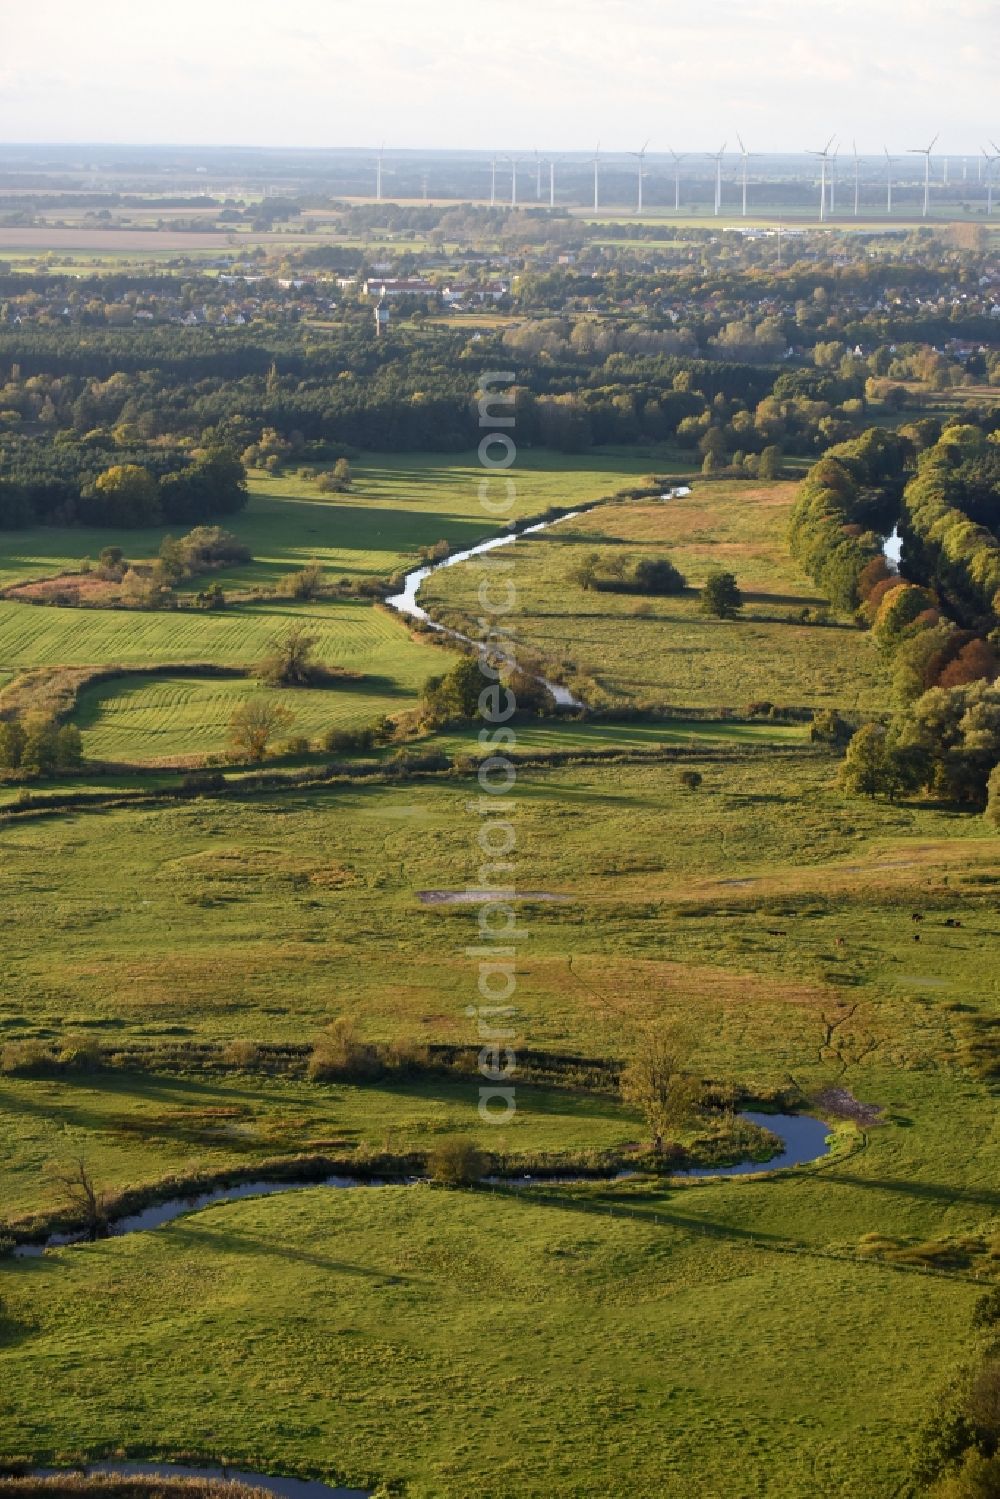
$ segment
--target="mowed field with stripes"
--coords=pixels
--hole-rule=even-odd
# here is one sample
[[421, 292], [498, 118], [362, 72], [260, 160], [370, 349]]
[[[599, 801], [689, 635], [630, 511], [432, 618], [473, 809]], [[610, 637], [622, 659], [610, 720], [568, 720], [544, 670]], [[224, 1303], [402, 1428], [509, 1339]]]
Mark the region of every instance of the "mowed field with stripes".
[[178, 675], [167, 678], [129, 674], [84, 690], [77, 711], [87, 757], [138, 762], [222, 750], [230, 721], [237, 704], [262, 691], [256, 680], [186, 678], [182, 667], [199, 663], [253, 667], [290, 626], [301, 622], [316, 639], [316, 656], [326, 667], [357, 675], [318, 690], [283, 691], [280, 695], [295, 716], [288, 734], [315, 737], [332, 725], [347, 727], [368, 723], [411, 704], [429, 675], [446, 670], [454, 658], [444, 649], [413, 640], [399, 619], [368, 601], [338, 600], [306, 604], [242, 606], [217, 614], [64, 609], [0, 602], [0, 658], [12, 667], [118, 665], [125, 668], [177, 663]]
[[[63, 608], [0, 599], [0, 687], [19, 671], [37, 667], [117, 666], [123, 675], [82, 692], [77, 711], [86, 757], [142, 763], [222, 751], [235, 707], [260, 690], [252, 679], [207, 680], [185, 675], [183, 667], [204, 663], [253, 668], [291, 626], [302, 623], [316, 640], [316, 659], [346, 678], [322, 689], [281, 693], [295, 718], [287, 733], [315, 739], [328, 727], [356, 727], [413, 705], [428, 676], [448, 670], [455, 657], [443, 648], [412, 638], [401, 620], [368, 599], [325, 599], [296, 605], [262, 598], [215, 613], [183, 611], [156, 612]], [[340, 584], [390, 577], [419, 562], [421, 549], [443, 540], [456, 550], [497, 532], [501, 523], [483, 508], [479, 489], [485, 474], [473, 455], [446, 464], [432, 455], [410, 455], [357, 465], [351, 493], [327, 497], [307, 475], [252, 476], [248, 509], [224, 523], [252, 550], [251, 562], [212, 574], [226, 590], [273, 589], [282, 577], [316, 559], [329, 583]], [[639, 481], [653, 463], [649, 455], [604, 455], [575, 461], [545, 452], [528, 455], [518, 474], [512, 519], [536, 514], [550, 506], [587, 502]], [[119, 545], [131, 561], [154, 558], [166, 529], [126, 532], [83, 529], [37, 528], [0, 537], [0, 587], [75, 569], [106, 546]], [[177, 676], [142, 678], [139, 669], [177, 664]], [[204, 586], [203, 577], [181, 586], [193, 592]]]

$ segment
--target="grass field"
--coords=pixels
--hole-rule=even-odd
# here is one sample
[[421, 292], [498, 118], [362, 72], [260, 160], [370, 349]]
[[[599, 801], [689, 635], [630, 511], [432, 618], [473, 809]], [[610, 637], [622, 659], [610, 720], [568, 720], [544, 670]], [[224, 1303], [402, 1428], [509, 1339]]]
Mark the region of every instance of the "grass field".
[[[239, 706], [259, 696], [262, 689], [255, 679], [215, 680], [181, 676], [148, 678], [138, 675], [127, 675], [81, 692], [75, 718], [84, 735], [84, 755], [89, 759], [139, 764], [222, 753], [228, 741], [230, 720]], [[399, 708], [402, 694], [416, 691], [433, 664], [440, 670], [451, 659], [443, 654], [429, 663], [413, 658], [414, 671], [395, 676], [390, 684], [384, 680], [348, 682], [336, 687], [276, 691], [272, 694], [293, 716], [282, 737], [318, 740], [329, 727], [360, 728]]]
[[[788, 558], [784, 537], [796, 487], [789, 482], [766, 485], [714, 481], [696, 483], [691, 498], [604, 506], [514, 545], [521, 649], [537, 653], [569, 677], [594, 681], [605, 694], [634, 703], [738, 707], [757, 699], [783, 704], [874, 710], [886, 703], [886, 683], [870, 641], [846, 620], [825, 628], [786, 622], [798, 609], [822, 607], [825, 602]], [[681, 598], [656, 598], [583, 589], [570, 578], [575, 566], [595, 551], [633, 563], [644, 556], [670, 556], [692, 586]], [[480, 575], [477, 563], [442, 570], [425, 584], [420, 601], [442, 620], [460, 625], [469, 619]], [[742, 620], [723, 622], [701, 616], [695, 591], [713, 566], [734, 571], [747, 602]]]
[[[932, 1406], [925, 1370], [960, 1349], [975, 1292], [969, 1285], [781, 1248], [766, 1224], [776, 1210], [807, 1230], [811, 1215], [830, 1223], [828, 1184], [819, 1175], [784, 1184], [717, 1187], [634, 1201], [637, 1218], [608, 1217], [609, 1195], [583, 1191], [552, 1201], [402, 1188], [334, 1193], [317, 1191], [218, 1208], [155, 1232], [16, 1265], [0, 1272], [15, 1335], [0, 1351], [5, 1443], [47, 1459], [90, 1452], [226, 1454], [267, 1470], [321, 1472], [354, 1484], [393, 1479], [414, 1499], [461, 1495], [546, 1499], [620, 1492], [623, 1473], [634, 1496], [796, 1499], [818, 1492], [843, 1499], [890, 1494], [905, 1470], [907, 1440]], [[877, 1219], [881, 1201], [860, 1182], [842, 1188], [861, 1222]], [[231, 1398], [236, 1364], [241, 1398]]]
[[[652, 1011], [696, 1017], [703, 1064], [711, 1070], [753, 1066], [771, 1081], [816, 1062], [826, 1016], [863, 1002], [847, 1031], [908, 1062], [954, 1048], [966, 1013], [948, 1005], [992, 1006], [997, 984], [978, 956], [995, 938], [990, 877], [1000, 846], [981, 821], [923, 807], [884, 808], [847, 800], [831, 787], [833, 761], [760, 752], [732, 760], [702, 759], [703, 789], [687, 794], [670, 762], [520, 771], [516, 823], [521, 887], [567, 895], [567, 904], [525, 907], [530, 939], [517, 994], [521, 1024], [536, 1046], [619, 1053], [637, 1016]], [[474, 781], [441, 780], [105, 812], [11, 825], [0, 831], [8, 988], [0, 1015], [6, 1035], [52, 1035], [85, 1022], [107, 1037], [183, 1034], [208, 1038], [308, 1039], [332, 1013], [350, 1012], [371, 1035], [465, 1042], [468, 1028], [463, 1011], [475, 979], [462, 950], [475, 939], [475, 907], [424, 907], [417, 891], [463, 889], [480, 877], [475, 823], [466, 808]], [[928, 930], [918, 951], [897, 909], [928, 906], [943, 918], [955, 901], [968, 909], [962, 931]], [[41, 926], [56, 940], [39, 949]]]
[[[253, 563], [215, 576], [245, 586], [273, 584], [281, 575], [317, 557], [333, 578], [384, 577], [415, 560], [419, 549], [445, 538], [454, 550], [471, 545], [502, 528], [483, 508], [478, 491], [484, 474], [473, 455], [446, 459], [434, 454], [385, 455], [355, 464], [352, 492], [329, 498], [312, 482], [295, 475], [252, 475], [248, 509], [225, 522], [253, 552]], [[648, 451], [613, 450], [576, 459], [542, 450], [524, 453], [519, 460], [516, 497], [511, 519], [537, 514], [549, 507], [593, 500], [636, 482], [652, 470], [670, 472], [678, 466], [677, 454], [653, 447]], [[93, 560], [105, 546], [122, 545], [130, 559], [154, 557], [167, 528], [128, 532], [95, 528], [40, 528], [0, 533], [0, 587], [74, 568], [85, 555]], [[493, 486], [490, 497], [504, 492]]]
[[[349, 727], [370, 722], [412, 704], [427, 676], [448, 668], [448, 654], [409, 638], [403, 624], [367, 602], [349, 600], [301, 606], [262, 603], [235, 606], [222, 615], [124, 612], [41, 607], [4, 599], [0, 604], [0, 657], [6, 673], [33, 666], [216, 662], [252, 666], [293, 620], [304, 620], [317, 638], [317, 654], [329, 665], [364, 675], [364, 683], [293, 695], [294, 733], [313, 737], [331, 723]], [[479, 503], [480, 468], [470, 461], [446, 464], [436, 457], [412, 456], [359, 465], [353, 494], [331, 501], [312, 482], [296, 477], [254, 478], [250, 505], [230, 526], [253, 551], [252, 563], [213, 575], [227, 588], [270, 587], [291, 570], [319, 558], [332, 582], [386, 577], [417, 561], [419, 549], [444, 538], [455, 549], [475, 543], [498, 529]], [[255, 688], [245, 682], [143, 681], [127, 677], [85, 694], [80, 719], [90, 756], [139, 762], [221, 750], [232, 711]], [[549, 506], [598, 498], [640, 478], [660, 455], [601, 455], [568, 465], [556, 455], [540, 452], [526, 460], [513, 517], [537, 514]], [[123, 533], [96, 530], [42, 528], [0, 535], [0, 585], [69, 569], [107, 545], [122, 544], [136, 558], [153, 556], [164, 532]]]
[[[755, 1094], [795, 1088], [804, 1103], [835, 1086], [883, 1109], [878, 1125], [840, 1125], [831, 1158], [776, 1178], [669, 1185], [638, 1179], [519, 1192], [313, 1188], [213, 1208], [157, 1230], [18, 1261], [0, 1257], [0, 1458], [193, 1457], [374, 1487], [383, 1481], [408, 1499], [689, 1499], [898, 1499], [913, 1437], [968, 1342], [971, 1305], [1000, 1262], [996, 1092], [970, 1068], [968, 1044], [1000, 1015], [996, 951], [1000, 838], [980, 816], [927, 802], [879, 805], [839, 791], [836, 759], [808, 743], [807, 725], [678, 715], [665, 723], [529, 722], [516, 726], [520, 754], [563, 752], [562, 764], [518, 767], [509, 814], [519, 903], [513, 1048], [613, 1059], [628, 1056], [639, 1020], [676, 1021], [690, 1039], [692, 1069]], [[422, 900], [487, 884], [478, 782], [467, 765], [458, 772], [219, 797], [11, 817], [13, 789], [2, 796], [0, 896], [4, 912], [0, 1044], [87, 1035], [147, 1062], [24, 1077], [0, 1071], [0, 1223], [54, 1207], [46, 1164], [81, 1151], [103, 1186], [131, 1188], [301, 1153], [420, 1152], [455, 1134], [521, 1157], [626, 1149], [644, 1127], [614, 1096], [517, 1081], [518, 1114], [499, 1132], [478, 1122], [478, 1078], [423, 1073], [366, 1083], [312, 1083], [248, 1061], [242, 1071], [211, 1072], [192, 1048], [237, 1039], [305, 1046], [337, 1015], [374, 1041], [476, 1047], [478, 906]], [[738, 709], [752, 699], [870, 709], [886, 701], [876, 658], [860, 631], [787, 624], [784, 615], [819, 602], [783, 549], [793, 486], [709, 483], [684, 502], [609, 504], [513, 545], [521, 641], [623, 697]], [[328, 662], [366, 674], [363, 682], [289, 696], [305, 733], [405, 706], [449, 654], [411, 640], [399, 619], [361, 600], [154, 615], [0, 605], [2, 670], [33, 664], [177, 662], [171, 677], [128, 675], [84, 692], [78, 711], [88, 753], [127, 762], [218, 749], [232, 706], [252, 684], [185, 677], [184, 661], [253, 661], [290, 617], [307, 619]], [[230, 581], [262, 584], [315, 555], [338, 577], [383, 576], [439, 536], [465, 545], [483, 535], [474, 464], [406, 460], [359, 465], [355, 494], [327, 502], [305, 480], [261, 479], [237, 523], [256, 559]], [[696, 586], [715, 563], [733, 569], [748, 597], [744, 619], [726, 624], [698, 616], [693, 595], [653, 601], [578, 589], [568, 573], [590, 551], [671, 556]], [[602, 496], [670, 458], [558, 460], [536, 455], [523, 477], [519, 514]], [[2, 538], [5, 578], [44, 573], [82, 532]], [[438, 611], [468, 607], [469, 575], [458, 567], [436, 574], [426, 592]], [[430, 734], [413, 747], [482, 752], [472, 728]], [[106, 788], [159, 787], [163, 776], [114, 773]], [[894, 1240], [908, 1260], [874, 1257], [869, 1235]]]

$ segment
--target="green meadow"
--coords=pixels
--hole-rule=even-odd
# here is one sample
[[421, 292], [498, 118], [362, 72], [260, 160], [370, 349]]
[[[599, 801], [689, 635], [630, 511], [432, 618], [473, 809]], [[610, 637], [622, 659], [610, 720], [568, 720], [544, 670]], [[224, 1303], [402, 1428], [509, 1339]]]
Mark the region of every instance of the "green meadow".
[[[484, 473], [474, 453], [449, 459], [436, 454], [375, 455], [352, 463], [353, 481], [350, 492], [328, 497], [313, 480], [296, 474], [251, 474], [249, 503], [245, 511], [225, 522], [253, 552], [253, 563], [213, 575], [242, 587], [273, 585], [277, 578], [315, 558], [321, 561], [332, 579], [386, 577], [415, 560], [420, 549], [443, 539], [455, 550], [477, 543], [503, 527], [484, 508], [479, 495]], [[653, 470], [669, 472], [678, 465], [677, 455], [653, 447], [647, 452], [623, 450], [572, 458], [540, 449], [521, 453], [516, 472], [517, 493], [508, 518], [532, 517], [553, 505], [565, 506], [600, 498], [638, 481]], [[105, 546], [122, 545], [128, 557], [142, 560], [153, 556], [168, 528], [128, 532], [90, 528], [42, 528], [0, 533], [0, 587], [74, 568], [85, 555], [93, 560]], [[491, 481], [486, 499], [505, 499], [507, 492], [502, 481]]]
[[[527, 940], [518, 1003], [526, 1033], [538, 1047], [620, 1055], [636, 1019], [649, 1012], [697, 1018], [701, 1063], [713, 1071], [753, 1070], [774, 1084], [790, 1068], [813, 1067], [828, 1016], [853, 1011], [845, 1036], [915, 1064], [931, 1042], [942, 1057], [955, 1049], [970, 1011], [996, 1003], [996, 980], [980, 957], [997, 936], [991, 906], [998, 842], [981, 820], [919, 805], [893, 808], [845, 799], [833, 784], [836, 761], [794, 748], [778, 757], [766, 746], [716, 749], [680, 762], [573, 764], [519, 771], [514, 814], [521, 888], [565, 898], [523, 906]], [[84, 1025], [111, 1043], [120, 1036], [307, 1041], [334, 1015], [347, 1014], [372, 1038], [466, 1043], [474, 975], [464, 949], [476, 940], [476, 907], [423, 904], [420, 891], [461, 891], [482, 881], [476, 822], [467, 808], [477, 784], [469, 774], [124, 808], [11, 821], [0, 830], [8, 983], [0, 1015], [9, 1035], [55, 1037]], [[900, 912], [912, 907], [934, 915], [918, 949]], [[680, 786], [677, 769], [694, 766], [705, 778], [697, 793]], [[942, 926], [962, 906], [962, 930]]]
[[[447, 669], [454, 657], [409, 636], [404, 624], [368, 600], [325, 600], [299, 605], [261, 600], [233, 605], [223, 613], [81, 610], [0, 599], [0, 687], [16, 671], [34, 667], [121, 665], [127, 674], [83, 693], [78, 718], [89, 757], [138, 763], [221, 752], [232, 713], [255, 690], [252, 681], [207, 682], [183, 676], [149, 681], [127, 673], [128, 667], [206, 662], [252, 667], [291, 624], [302, 622], [316, 638], [316, 656], [331, 667], [361, 678], [331, 688], [294, 694], [292, 734], [315, 738], [328, 726], [358, 727], [413, 705], [427, 676]], [[385, 579], [418, 562], [420, 550], [444, 539], [453, 550], [476, 544], [501, 528], [482, 508], [478, 487], [484, 471], [472, 460], [448, 464], [436, 457], [406, 455], [357, 465], [353, 492], [333, 499], [323, 496], [311, 478], [256, 476], [247, 510], [229, 523], [254, 556], [249, 564], [212, 574], [226, 588], [267, 590], [291, 571], [319, 559], [331, 584]], [[525, 459], [510, 519], [536, 515], [549, 507], [593, 500], [642, 479], [656, 455], [601, 455], [568, 465], [557, 455], [541, 451]], [[0, 534], [0, 586], [77, 568], [85, 551], [93, 560], [104, 546], [121, 545], [136, 561], [152, 557], [164, 532], [126, 533], [94, 530], [41, 528]], [[201, 578], [189, 582], [190, 592], [205, 585]]]
[[[0, 1457], [36, 1464], [115, 1456], [199, 1459], [368, 1487], [414, 1499], [580, 1499], [626, 1492], [637, 1499], [894, 1499], [905, 1494], [913, 1444], [968, 1343], [972, 1306], [1000, 1262], [996, 1092], [972, 1054], [998, 1016], [1000, 839], [981, 817], [922, 800], [887, 806], [841, 793], [836, 755], [809, 742], [808, 724], [740, 715], [750, 700], [878, 712], [888, 700], [878, 656], [851, 622], [793, 624], [789, 616], [824, 605], [784, 550], [792, 484], [697, 483], [688, 501], [608, 503], [513, 545], [520, 644], [623, 705], [676, 704], [673, 716], [630, 722], [532, 720], [516, 724], [517, 784], [503, 804], [513, 829], [518, 926], [513, 1049], [614, 1062], [629, 1057], [638, 1022], [669, 1020], [689, 1039], [693, 1071], [760, 1099], [781, 1090], [831, 1123], [831, 1155], [777, 1175], [683, 1183], [647, 1175], [568, 1186], [308, 1188], [216, 1206], [147, 1232], [0, 1262]], [[303, 1076], [303, 1053], [332, 1019], [418, 1059], [423, 1046], [476, 1049], [478, 906], [440, 900], [485, 885], [475, 729], [452, 726], [408, 746], [452, 755], [451, 769], [424, 773], [379, 750], [382, 779], [256, 790], [235, 771], [223, 796], [25, 812], [9, 784], [0, 795], [0, 899], [4, 913], [0, 1040], [58, 1050], [88, 1036], [105, 1048], [101, 1067], [0, 1068], [0, 1229], [59, 1207], [49, 1166], [81, 1154], [102, 1188], [156, 1190], [175, 1177], [220, 1176], [308, 1154], [366, 1162], [468, 1137], [503, 1161], [565, 1163], [634, 1151], [646, 1127], [614, 1094], [570, 1082], [517, 1080], [517, 1114], [500, 1128], [480, 1122], [475, 1065], [320, 1083]], [[185, 663], [252, 664], [290, 621], [305, 620], [326, 662], [358, 675], [322, 690], [284, 692], [307, 736], [412, 707], [425, 677], [453, 660], [380, 606], [353, 598], [288, 605], [262, 599], [215, 614], [82, 611], [0, 601], [3, 670], [116, 662], [126, 674], [83, 690], [76, 711], [88, 755], [133, 767], [36, 788], [158, 792], [173, 780], [155, 765], [216, 752], [251, 681], [191, 677]], [[353, 493], [328, 500], [305, 478], [255, 478], [249, 510], [232, 523], [255, 557], [225, 581], [260, 588], [316, 556], [334, 580], [388, 577], [438, 539], [466, 546], [490, 532], [478, 507], [476, 464], [409, 458], [358, 464]], [[696, 589], [712, 565], [731, 568], [747, 595], [741, 620], [706, 620], [693, 593], [655, 600], [580, 588], [570, 574], [592, 550], [626, 558], [670, 555]], [[670, 458], [531, 456], [519, 479], [518, 515], [608, 496]], [[99, 540], [86, 532], [3, 536], [3, 578], [44, 576]], [[453, 567], [432, 578], [423, 601], [460, 624], [470, 612], [473, 570]], [[252, 1047], [200, 1052], [246, 1042], [293, 1049], [299, 1063], [279, 1073]], [[879, 1107], [878, 1122], [843, 1119], [827, 1090]]]
[[[756, 699], [787, 705], [872, 711], [886, 705], [887, 685], [872, 643], [846, 618], [823, 625], [797, 623], [798, 612], [825, 608], [825, 602], [789, 559], [783, 539], [796, 489], [792, 482], [762, 485], [729, 481], [697, 481], [689, 499], [626, 502], [600, 507], [514, 544], [518, 637], [523, 649], [545, 660], [552, 669], [592, 698], [594, 685], [604, 698], [634, 704], [739, 708]], [[595, 552], [630, 565], [645, 557], [669, 556], [690, 585], [684, 595], [664, 598], [582, 588], [573, 578], [574, 569]], [[475, 561], [439, 572], [425, 584], [420, 598], [437, 619], [466, 629], [473, 614], [480, 569]], [[697, 590], [712, 567], [734, 572], [745, 598], [744, 616], [732, 622], [707, 618], [699, 612]]]
[[[914, 1132], [885, 1126], [848, 1165], [775, 1180], [662, 1191], [590, 1188], [515, 1194], [438, 1192], [424, 1187], [305, 1191], [213, 1208], [153, 1232], [11, 1264], [1, 1274], [10, 1332], [0, 1353], [5, 1443], [46, 1461], [103, 1453], [222, 1455], [270, 1471], [314, 1473], [357, 1485], [384, 1482], [415, 1499], [467, 1494], [548, 1498], [623, 1491], [650, 1499], [693, 1494], [794, 1499], [817, 1492], [846, 1499], [897, 1492], [911, 1439], [935, 1402], [927, 1370], [960, 1353], [977, 1290], [969, 1282], [861, 1258], [826, 1238], [941, 1222], [938, 1182], [893, 1177], [923, 1155], [904, 1146]], [[946, 1215], [956, 1226], [983, 1212], [983, 1194], [974, 1190]], [[231, 1398], [235, 1365], [240, 1368], [240, 1399]]]

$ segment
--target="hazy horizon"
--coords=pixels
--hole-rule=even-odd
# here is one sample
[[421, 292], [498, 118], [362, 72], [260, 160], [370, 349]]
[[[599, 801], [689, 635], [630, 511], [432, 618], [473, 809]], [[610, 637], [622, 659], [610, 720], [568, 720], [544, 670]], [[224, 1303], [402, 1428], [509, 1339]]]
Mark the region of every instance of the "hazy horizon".
[[[180, 0], [168, 12], [136, 10], [121, 0], [95, 0], [84, 10], [64, 0], [40, 0], [7, 16], [0, 72], [0, 140], [13, 145], [104, 145], [353, 150], [386, 144], [389, 150], [547, 151], [637, 150], [648, 137], [651, 152], [736, 148], [736, 131], [756, 154], [795, 154], [822, 147], [835, 132], [844, 151], [904, 153], [940, 135], [935, 154], [971, 157], [1000, 132], [986, 115], [992, 88], [988, 62], [1000, 38], [1000, 15], [991, 0], [956, 0], [945, 17], [926, 0], [826, 0], [823, 20], [792, 0], [714, 0], [709, 8], [689, 0], [672, 0], [653, 13], [639, 0], [509, 0], [499, 25], [486, 23], [457, 0], [429, 0], [418, 12], [397, 0], [386, 0], [373, 21], [346, 0], [302, 0], [293, 19], [277, 21], [264, 0], [217, 0], [211, 8]], [[927, 49], [927, 23], [939, 23], [945, 46]]]

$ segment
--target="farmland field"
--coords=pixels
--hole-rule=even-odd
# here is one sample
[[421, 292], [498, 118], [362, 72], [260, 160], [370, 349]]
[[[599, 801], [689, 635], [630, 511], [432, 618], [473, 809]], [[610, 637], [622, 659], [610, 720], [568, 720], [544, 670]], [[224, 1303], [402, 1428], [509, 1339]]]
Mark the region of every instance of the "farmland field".
[[[412, 704], [428, 675], [447, 669], [450, 654], [410, 639], [402, 623], [365, 600], [322, 601], [308, 605], [270, 604], [262, 602], [233, 606], [223, 614], [132, 612], [45, 607], [0, 599], [0, 657], [8, 671], [40, 666], [186, 664], [201, 662], [253, 666], [291, 622], [303, 622], [317, 638], [317, 656], [330, 666], [363, 675], [365, 681], [294, 695], [295, 733], [313, 737], [328, 725], [360, 726]], [[444, 465], [438, 459], [411, 457], [359, 465], [353, 493], [331, 501], [310, 480], [255, 478], [250, 506], [230, 524], [254, 555], [251, 563], [212, 574], [225, 587], [271, 587], [286, 573], [317, 558], [332, 582], [386, 577], [418, 559], [418, 549], [443, 539], [456, 548], [472, 544], [496, 529], [482, 511], [478, 491], [481, 474], [471, 463]], [[128, 678], [90, 690], [80, 708], [90, 755], [139, 762], [222, 750], [232, 710], [253, 691], [251, 683], [144, 682]], [[540, 452], [525, 467], [513, 516], [533, 515], [552, 505], [594, 499], [635, 481], [650, 467], [650, 458], [603, 456], [567, 469], [554, 455]], [[130, 542], [127, 532], [40, 529], [0, 535], [0, 583], [45, 576], [77, 565], [86, 548], [94, 558], [103, 546]], [[142, 532], [138, 557], [153, 556], [162, 533]]]

